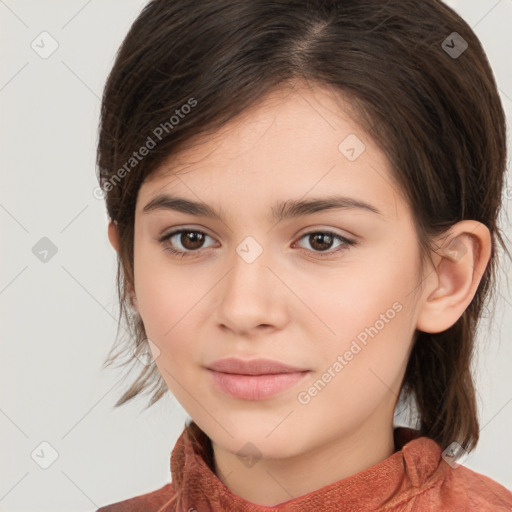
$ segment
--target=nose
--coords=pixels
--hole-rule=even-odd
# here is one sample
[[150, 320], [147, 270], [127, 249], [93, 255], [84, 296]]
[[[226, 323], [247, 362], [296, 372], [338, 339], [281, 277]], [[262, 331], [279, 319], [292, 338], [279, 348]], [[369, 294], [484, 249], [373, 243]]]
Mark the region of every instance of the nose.
[[[230, 261], [231, 267], [227, 274], [221, 282], [218, 289], [219, 298], [217, 304], [217, 322], [225, 329], [229, 329], [238, 336], [249, 335], [256, 331], [282, 329], [286, 324], [289, 318], [289, 308], [290, 293], [279, 277], [280, 270], [275, 258], [271, 257], [270, 250], [264, 250], [254, 258], [254, 247], [241, 244], [234, 253]], [[248, 246], [250, 251], [244, 251]]]

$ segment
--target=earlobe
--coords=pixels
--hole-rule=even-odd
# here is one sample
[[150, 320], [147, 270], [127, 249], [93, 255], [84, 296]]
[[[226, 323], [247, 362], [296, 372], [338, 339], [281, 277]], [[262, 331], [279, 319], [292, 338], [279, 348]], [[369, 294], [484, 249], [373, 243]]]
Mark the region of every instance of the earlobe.
[[461, 221], [452, 227], [449, 233], [449, 237], [443, 237], [444, 242], [439, 244], [434, 251], [435, 268], [425, 281], [424, 290], [417, 323], [417, 329], [424, 332], [437, 333], [447, 330], [457, 322], [472, 301], [490, 259], [492, 243], [490, 233], [487, 227], [477, 221]]
[[119, 252], [120, 243], [119, 240], [119, 234], [118, 230], [117, 223], [116, 221], [110, 220], [108, 227], [108, 237], [110, 242], [112, 246], [116, 251], [117, 252]]

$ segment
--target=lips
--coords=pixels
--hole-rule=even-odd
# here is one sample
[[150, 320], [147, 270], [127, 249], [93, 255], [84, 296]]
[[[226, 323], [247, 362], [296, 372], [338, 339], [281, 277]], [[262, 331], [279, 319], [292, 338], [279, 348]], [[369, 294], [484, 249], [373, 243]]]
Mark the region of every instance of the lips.
[[267, 359], [258, 359], [246, 361], [235, 358], [226, 358], [209, 365], [207, 369], [217, 389], [233, 398], [245, 400], [261, 400], [268, 399], [298, 384], [308, 374], [309, 370], [284, 364], [280, 362]]
[[280, 362], [268, 359], [257, 359], [246, 361], [232, 357], [219, 360], [207, 366], [208, 369], [223, 373], [243, 375], [268, 375], [294, 373], [308, 371], [307, 369], [288, 365]]

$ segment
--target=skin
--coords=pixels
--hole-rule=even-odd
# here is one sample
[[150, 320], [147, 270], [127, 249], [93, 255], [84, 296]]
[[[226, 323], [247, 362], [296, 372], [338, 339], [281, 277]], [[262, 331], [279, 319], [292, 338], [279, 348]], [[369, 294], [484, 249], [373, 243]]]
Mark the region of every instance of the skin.
[[[386, 156], [353, 119], [350, 103], [323, 87], [298, 86], [277, 91], [208, 138], [170, 158], [142, 184], [137, 198], [134, 243], [135, 305], [143, 320], [148, 337], [160, 351], [155, 363], [174, 396], [213, 442], [216, 473], [232, 492], [258, 505], [272, 506], [316, 490], [379, 463], [393, 453], [393, 414], [416, 330], [439, 333], [454, 324], [470, 303], [492, 252], [489, 229], [474, 221], [459, 222], [448, 233], [456, 251], [432, 253], [433, 261], [422, 268], [413, 214], [393, 179]], [[248, 359], [266, 357], [311, 371], [300, 383], [271, 398], [259, 401], [235, 399], [217, 390], [204, 366], [228, 355]], [[362, 200], [377, 208], [382, 215], [360, 209], [332, 209], [275, 223], [269, 216], [271, 206], [280, 201], [326, 196], [335, 193]], [[301, 403], [297, 396], [317, 382], [364, 329], [374, 325], [396, 302], [403, 308], [307, 403]], [[162, 192], [209, 204], [222, 212], [224, 221], [168, 210], [143, 211], [145, 204]], [[190, 243], [179, 235], [163, 243], [157, 239], [182, 226], [208, 234], [203, 243]], [[337, 147], [351, 133], [365, 143], [365, 150], [352, 162]], [[253, 237], [264, 251], [250, 264], [235, 251], [247, 236]], [[307, 234], [330, 231], [358, 242], [350, 247], [335, 239], [323, 245]], [[181, 259], [163, 250], [166, 244], [182, 251], [196, 251], [191, 257]], [[244, 445], [243, 455], [257, 449], [256, 463], [248, 465], [237, 455]], [[111, 222], [108, 235], [114, 249], [119, 250], [117, 227]]]

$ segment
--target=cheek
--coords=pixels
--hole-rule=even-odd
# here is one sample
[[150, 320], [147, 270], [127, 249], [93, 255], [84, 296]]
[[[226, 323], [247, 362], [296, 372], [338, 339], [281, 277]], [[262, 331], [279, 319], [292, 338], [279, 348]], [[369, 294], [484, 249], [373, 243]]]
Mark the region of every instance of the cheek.
[[164, 341], [171, 334], [182, 318], [188, 314], [204, 294], [198, 282], [193, 279], [189, 266], [180, 267], [170, 263], [170, 257], [161, 249], [147, 243], [135, 245], [134, 256], [134, 277], [138, 308], [144, 323], [149, 338], [150, 331], [156, 339]]
[[158, 347], [159, 353], [155, 359], [155, 363], [161, 376], [172, 394], [181, 404], [189, 404], [190, 396], [187, 391], [191, 389], [195, 376], [190, 374], [191, 365], [196, 363], [195, 359], [199, 352], [194, 342], [194, 332], [198, 323], [194, 315], [194, 306], [202, 295], [174, 281], [170, 282], [162, 276], [157, 267], [154, 265], [147, 270], [139, 273], [140, 279], [137, 294], [140, 315], [143, 321], [147, 337]]
[[[361, 393], [366, 395], [368, 405], [375, 402], [372, 396], [381, 396], [391, 389], [395, 393], [399, 392], [401, 377], [406, 365], [415, 329], [416, 307], [414, 290], [418, 283], [418, 276], [414, 250], [411, 248], [406, 258], [400, 253], [388, 252], [388, 258], [377, 258], [372, 262], [367, 261], [356, 270], [351, 266], [351, 272], [328, 284], [325, 293], [318, 296], [314, 308], [321, 313], [322, 318], [335, 334], [323, 336], [322, 351], [323, 367], [317, 369], [320, 374], [330, 369], [336, 376], [335, 383], [325, 395], [326, 403], [335, 398], [336, 393], [342, 394], [347, 406], [356, 407], [356, 398], [361, 399]], [[343, 391], [358, 389], [356, 394]]]
[[340, 334], [334, 340], [323, 344], [323, 363], [319, 364], [311, 379], [301, 389], [302, 395], [297, 397], [306, 416], [322, 416], [328, 411], [329, 425], [336, 429], [343, 425], [347, 428], [354, 427], [379, 408], [386, 404], [391, 412], [393, 404], [398, 398], [402, 381], [408, 358], [413, 334], [410, 319], [411, 312], [407, 304], [399, 304], [395, 302], [390, 308], [377, 308], [373, 311], [363, 313], [371, 320], [365, 321], [361, 312], [358, 319], [351, 318], [348, 312], [338, 324]]
[[159, 371], [172, 393], [178, 400], [186, 402], [190, 399], [179, 383], [190, 388], [189, 379], [194, 380], [195, 376], [190, 375], [190, 368], [203, 363], [201, 359], [202, 351], [197, 349], [198, 331], [204, 327], [206, 302], [210, 297], [208, 293], [219, 279], [210, 272], [197, 273], [192, 266], [185, 265], [181, 268], [175, 264], [170, 264], [167, 255], [140, 247], [134, 256], [135, 286], [139, 312], [143, 321], [147, 337], [159, 348], [159, 354], [155, 361]]
[[[329, 332], [325, 329], [325, 340], [333, 339], [333, 343], [339, 345], [351, 340], [375, 324], [381, 329], [385, 324], [386, 330], [391, 323], [396, 324], [395, 317], [410, 317], [413, 307], [412, 302], [415, 296], [413, 292], [419, 283], [415, 255], [412, 249], [406, 257], [402, 253], [396, 253], [391, 247], [385, 258], [381, 250], [358, 260], [351, 260], [337, 271], [311, 276], [301, 277], [295, 288], [300, 296], [307, 297], [306, 304], [323, 322], [334, 336], [329, 337]], [[302, 321], [311, 323], [311, 314]], [[403, 310], [398, 316], [397, 309]]]

